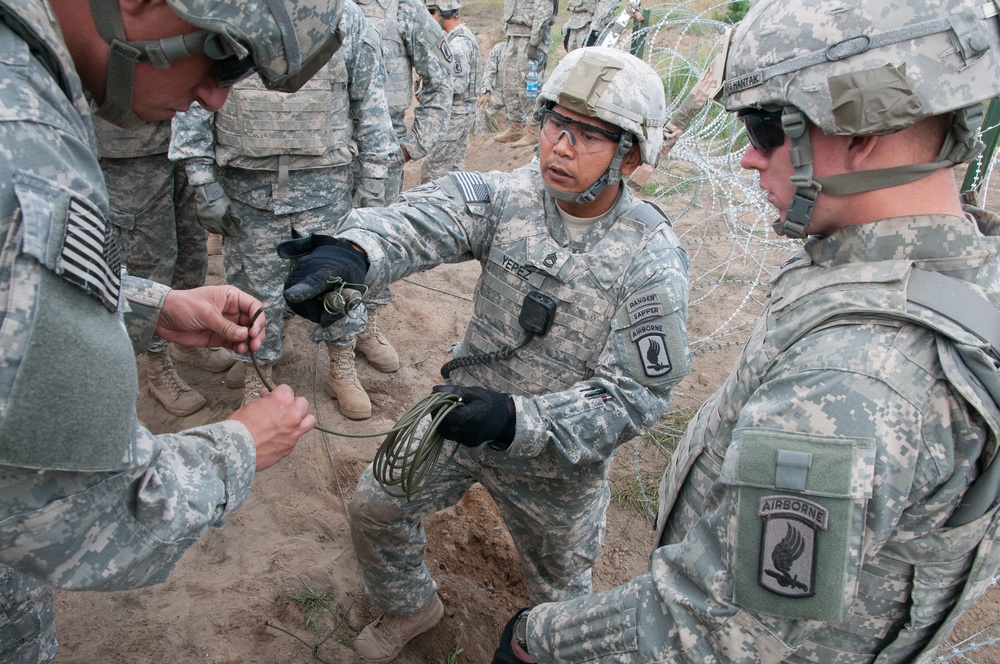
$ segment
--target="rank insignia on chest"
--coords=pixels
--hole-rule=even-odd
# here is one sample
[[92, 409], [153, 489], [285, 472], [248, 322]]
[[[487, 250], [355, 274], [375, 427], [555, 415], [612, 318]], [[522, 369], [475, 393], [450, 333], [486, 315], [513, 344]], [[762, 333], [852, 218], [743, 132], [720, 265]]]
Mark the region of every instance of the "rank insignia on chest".
[[647, 324], [634, 327], [630, 331], [630, 338], [636, 345], [643, 364], [643, 368], [646, 375], [651, 378], [666, 375], [671, 371], [672, 367], [668, 353], [664, 326], [659, 324]]
[[780, 495], [769, 495], [759, 499], [758, 515], [763, 521], [760, 546], [759, 569], [759, 582], [762, 587], [774, 593], [787, 597], [810, 597], [815, 594], [817, 541], [817, 532], [828, 528], [829, 514], [827, 509], [816, 503], [798, 496]]

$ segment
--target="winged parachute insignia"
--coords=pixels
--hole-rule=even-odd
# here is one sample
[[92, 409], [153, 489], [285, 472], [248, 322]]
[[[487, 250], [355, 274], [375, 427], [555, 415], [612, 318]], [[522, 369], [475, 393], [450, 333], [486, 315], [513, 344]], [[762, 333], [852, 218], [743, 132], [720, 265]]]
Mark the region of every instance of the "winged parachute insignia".
[[772, 577], [783, 587], [791, 587], [803, 590], [808, 590], [808, 586], [798, 581], [797, 577], [791, 575], [790, 571], [794, 563], [805, 551], [806, 543], [801, 533], [789, 523], [784, 537], [771, 552], [771, 561], [776, 571], [765, 569], [765, 573]]

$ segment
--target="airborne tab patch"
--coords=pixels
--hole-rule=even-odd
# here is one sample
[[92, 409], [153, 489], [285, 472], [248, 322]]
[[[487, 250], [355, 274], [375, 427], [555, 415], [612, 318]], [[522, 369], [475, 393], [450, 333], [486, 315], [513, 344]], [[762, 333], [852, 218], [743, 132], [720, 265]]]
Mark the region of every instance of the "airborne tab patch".
[[788, 597], [810, 597], [815, 594], [816, 536], [818, 530], [828, 530], [830, 512], [822, 505], [798, 496], [780, 495], [771, 495], [759, 498], [758, 516], [764, 520], [761, 536], [759, 579], [760, 585], [771, 592]]

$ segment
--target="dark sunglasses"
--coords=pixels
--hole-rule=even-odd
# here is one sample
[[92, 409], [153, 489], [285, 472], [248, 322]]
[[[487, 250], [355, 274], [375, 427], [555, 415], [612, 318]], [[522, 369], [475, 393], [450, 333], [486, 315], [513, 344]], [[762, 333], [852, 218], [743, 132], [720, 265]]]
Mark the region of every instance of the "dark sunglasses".
[[781, 123], [782, 111], [768, 111], [760, 109], [744, 109], [738, 112], [738, 116], [743, 122], [750, 144], [755, 148], [763, 152], [776, 148], [784, 144], [786, 137]]

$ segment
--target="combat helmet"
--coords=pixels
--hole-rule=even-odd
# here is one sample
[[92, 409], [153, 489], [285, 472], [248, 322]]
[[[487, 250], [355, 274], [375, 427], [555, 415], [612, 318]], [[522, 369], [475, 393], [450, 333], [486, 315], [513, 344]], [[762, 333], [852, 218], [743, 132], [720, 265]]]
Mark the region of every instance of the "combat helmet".
[[436, 7], [443, 12], [448, 12], [460, 10], [462, 9], [462, 0], [425, 0], [425, 5], [428, 7]]
[[[860, 193], [911, 182], [937, 170], [970, 161], [983, 149], [978, 137], [984, 101], [1000, 94], [1000, 26], [997, 3], [968, 0], [882, 0], [876, 3], [865, 0], [761, 0], [752, 7], [734, 30], [726, 61], [722, 98], [727, 111], [763, 110], [781, 112], [782, 129], [793, 140], [791, 153], [796, 193], [783, 226], [785, 234], [804, 238], [817, 196], [823, 191], [835, 194]], [[953, 112], [952, 128], [935, 162], [816, 179], [812, 178], [812, 159], [806, 119], [828, 134], [855, 136], [893, 134], [928, 117]]]
[[658, 162], [663, 141], [662, 128], [666, 120], [666, 101], [662, 80], [648, 64], [627, 52], [607, 47], [586, 47], [573, 50], [563, 58], [545, 82], [538, 95], [536, 113], [556, 104], [585, 116], [599, 119], [624, 129], [615, 155], [606, 173], [586, 191], [579, 194], [560, 191], [545, 184], [546, 191], [556, 198], [580, 203], [592, 201], [606, 186], [617, 183], [621, 177], [621, 161], [637, 140], [642, 163], [655, 167]]
[[102, 37], [111, 47], [108, 63], [106, 100], [96, 114], [120, 126], [134, 126], [142, 121], [131, 111], [134, 67], [137, 62], [148, 61], [158, 68], [170, 67], [170, 61], [202, 53], [216, 61], [216, 72], [220, 85], [227, 87], [257, 71], [267, 88], [284, 92], [295, 92], [323, 66], [340, 46], [343, 36], [338, 27], [345, 0], [167, 0], [168, 5], [183, 20], [203, 29], [191, 34], [156, 41], [128, 42], [124, 33], [118, 0], [89, 0], [94, 20]]

